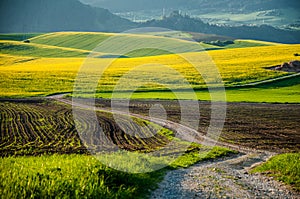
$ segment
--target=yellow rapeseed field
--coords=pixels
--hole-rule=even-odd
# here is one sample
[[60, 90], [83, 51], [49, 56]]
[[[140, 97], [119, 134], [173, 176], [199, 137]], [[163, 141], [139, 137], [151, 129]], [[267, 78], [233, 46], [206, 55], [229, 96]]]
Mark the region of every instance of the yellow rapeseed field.
[[[155, 90], [165, 88], [162, 84], [171, 85], [175, 88], [182, 89], [186, 87], [184, 80], [187, 80], [193, 88], [202, 88], [206, 86], [200, 74], [184, 58], [195, 62], [196, 67], [201, 70], [203, 76], [208, 74], [208, 83], [213, 85], [216, 80], [214, 76], [209, 77], [214, 63], [218, 69], [226, 86], [249, 83], [285, 75], [285, 72], [278, 72], [265, 69], [266, 67], [280, 64], [294, 59], [294, 53], [299, 51], [300, 45], [282, 45], [233, 49], [219, 50], [204, 52], [195, 52], [176, 55], [163, 55], [159, 56], [135, 58], [105, 59], [90, 59], [88, 63], [92, 63], [94, 68], [86, 72], [84, 78], [97, 77], [97, 71], [102, 67], [111, 62], [110, 67], [106, 69], [102, 77], [99, 82], [98, 91], [112, 91], [115, 84], [119, 81], [120, 77], [126, 76], [128, 81], [122, 81], [120, 89], [131, 89], [137, 85], [143, 90]], [[85, 62], [85, 58], [43, 58], [25, 57], [0, 54], [0, 95], [3, 97], [19, 97], [45, 95], [61, 92], [69, 92], [73, 90], [74, 82], [80, 68]]]

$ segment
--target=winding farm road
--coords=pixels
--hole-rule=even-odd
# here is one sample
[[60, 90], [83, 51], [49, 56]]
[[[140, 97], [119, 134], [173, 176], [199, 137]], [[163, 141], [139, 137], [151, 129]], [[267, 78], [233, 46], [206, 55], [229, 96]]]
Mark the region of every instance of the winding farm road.
[[[191, 142], [195, 142], [203, 144], [209, 146], [214, 146], [216, 145], [226, 147], [231, 149], [234, 150], [245, 153], [252, 153], [254, 149], [243, 147], [236, 145], [218, 141], [212, 139], [208, 137], [203, 135], [196, 130], [187, 126], [168, 120], [164, 120], [157, 118], [150, 117], [142, 115], [131, 113], [129, 115], [130, 116], [134, 117], [153, 122], [164, 127], [172, 130], [176, 133], [176, 137]], [[86, 104], [82, 104], [77, 102], [73, 102], [73, 101], [69, 99], [64, 97], [67, 93], [63, 94], [61, 94], [53, 95], [46, 98], [48, 99], [54, 99], [60, 102], [71, 105], [74, 107], [78, 107], [79, 108], [105, 112], [116, 114], [124, 115], [128, 115], [126, 112], [95, 107]], [[255, 151], [260, 153], [264, 153], [264, 151], [259, 151], [255, 150]]]
[[[200, 143], [208, 145], [217, 145], [227, 147], [239, 151], [239, 155], [217, 159], [212, 161], [201, 162], [186, 169], [173, 170], [168, 172], [163, 181], [159, 184], [159, 188], [152, 193], [151, 199], [170, 199], [209, 198], [238, 198], [242, 199], [251, 198], [283, 198], [300, 199], [298, 194], [290, 190], [281, 183], [274, 180], [258, 174], [251, 174], [249, 171], [252, 167], [265, 161], [276, 154], [265, 151], [259, 151], [231, 144], [221, 142], [213, 140], [202, 135], [197, 131], [181, 124], [170, 121], [165, 121], [160, 119], [131, 113], [130, 116], [150, 121], [176, 131], [180, 138], [186, 140]], [[120, 111], [114, 111], [106, 109], [93, 107], [77, 103], [73, 103], [70, 99], [64, 98], [64, 94], [60, 94], [47, 97], [49, 99], [53, 99], [66, 104], [86, 109], [85, 108], [123, 115], [127, 113]]]

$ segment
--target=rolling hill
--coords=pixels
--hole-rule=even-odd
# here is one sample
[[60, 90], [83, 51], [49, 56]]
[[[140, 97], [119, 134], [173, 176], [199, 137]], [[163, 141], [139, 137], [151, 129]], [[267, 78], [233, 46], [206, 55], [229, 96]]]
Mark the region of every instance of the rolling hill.
[[[4, 34], [0, 35], [0, 53], [21, 56], [44, 57], [86, 57], [95, 48], [104, 41], [117, 42], [116, 40], [129, 44], [128, 49], [134, 45], [143, 43], [152, 45], [155, 44], [157, 48], [145, 48], [138, 50], [130, 51], [124, 55], [116, 54], [116, 49], [108, 48], [102, 49], [103, 51], [99, 52], [99, 57], [106, 58], [113, 58], [117, 56], [120, 56], [124, 58], [136, 57], [155, 56], [167, 54], [178, 53], [195, 52], [203, 50], [213, 50], [229, 48], [238, 48], [262, 46], [280, 45], [277, 43], [266, 42], [254, 40], [233, 40], [229, 45], [219, 45], [227, 42], [218, 41], [200, 42], [198, 46], [197, 43], [188, 41], [188, 39], [193, 39], [195, 33], [185, 33], [172, 31], [170, 32], [159, 32], [149, 33], [145, 35], [137, 34], [124, 34], [110, 33], [88, 32], [59, 32], [43, 34]], [[175, 49], [177, 51], [171, 52], [164, 50], [165, 48], [170, 49]], [[19, 40], [24, 37], [27, 38], [27, 43]], [[11, 39], [9, 40], [2, 40], [4, 39]]]
[[[152, 43], [156, 41], [162, 45], [169, 45], [169, 47], [182, 47], [181, 51], [183, 54], [172, 55], [165, 52], [156, 51], [149, 53], [149, 49], [133, 52], [126, 58], [116, 60], [108, 69], [99, 83], [97, 97], [109, 97], [115, 85], [123, 75], [133, 70], [134, 78], [130, 78], [130, 84], [126, 84], [122, 89], [127, 90], [131, 86], [143, 84], [139, 91], [148, 91], [136, 93], [134, 97], [139, 98], [152, 97], [173, 99], [172, 93], [168, 92], [161, 85], [153, 84], [152, 81], [159, 81], [180, 90], [187, 88], [181, 83], [182, 74], [199, 94], [199, 99], [209, 99], [209, 93], [203, 89], [207, 86], [194, 68], [183, 59], [181, 55], [191, 60], [204, 60], [196, 63], [203, 71], [208, 71], [209, 60], [204, 59], [209, 55], [217, 66], [225, 84], [228, 89], [228, 95], [233, 96], [230, 101], [245, 100], [245, 92], [247, 99], [253, 93], [265, 92], [274, 93], [280, 89], [282, 101], [296, 102], [298, 98], [287, 93], [293, 92], [297, 94], [298, 83], [291, 85], [287, 82], [275, 89], [271, 83], [265, 88], [234, 88], [237, 86], [288, 75], [290, 73], [268, 70], [265, 67], [279, 64], [294, 59], [294, 53], [298, 51], [300, 45], [293, 45], [281, 44], [258, 41], [250, 41], [238, 40], [231, 46], [219, 47], [219, 50], [213, 50], [206, 52], [194, 52], [194, 48], [186, 48], [191, 46], [189, 41], [148, 35], [94, 33], [88, 32], [60, 32], [39, 35], [29, 39], [30, 43], [5, 40], [1, 41], [1, 62], [0, 75], [1, 95], [8, 97], [17, 97], [47, 95], [59, 92], [71, 92], [79, 69], [85, 61], [84, 57], [94, 46], [90, 44], [118, 35], [116, 42], [128, 40], [130, 44], [135, 45], [142, 41]], [[169, 66], [179, 72], [179, 75], [161, 68], [162, 65]], [[93, 59], [97, 65], [112, 60], [107, 56], [106, 59]], [[214, 79], [209, 79], [210, 85], [213, 86]], [[146, 81], [139, 78], [142, 73]], [[144, 66], [134, 70], [134, 66]], [[269, 102], [276, 98], [270, 97]], [[110, 46], [119, 46], [116, 43]], [[217, 47], [210, 44], [209, 47]], [[153, 57], [149, 55], [158, 55]]]
[[[60, 32], [54, 33], [44, 34], [30, 39], [31, 43], [41, 44], [45, 45], [71, 48], [90, 51], [99, 45], [102, 41], [110, 42], [114, 43], [114, 42], [126, 44], [128, 46], [124, 46], [122, 50], [116, 49], [112, 46], [108, 46], [107, 48], [102, 48], [100, 53], [104, 53], [108, 56], [121, 55], [128, 57], [138, 57], [159, 55], [164, 54], [169, 54], [173, 52], [168, 52], [162, 49], [172, 49], [176, 48], [176, 53], [180, 52], [180, 53], [197, 51], [202, 50], [200, 46], [194, 43], [184, 40], [158, 36], [149, 35], [133, 34], [122, 34], [106, 33], [84, 32]], [[131, 51], [131, 48], [133, 48], [137, 45], [148, 46], [149, 43], [149, 48], [144, 48], [140, 50]], [[123, 55], [122, 52], [126, 51], [126, 47], [129, 50]], [[151, 48], [150, 49], [151, 45], [156, 47], [155, 49]]]
[[38, 44], [27, 43], [15, 41], [10, 41], [0, 40], [0, 52], [4, 54], [14, 55], [21, 56], [42, 57], [86, 57], [89, 53], [89, 51], [77, 49], [60, 47], [46, 45]]

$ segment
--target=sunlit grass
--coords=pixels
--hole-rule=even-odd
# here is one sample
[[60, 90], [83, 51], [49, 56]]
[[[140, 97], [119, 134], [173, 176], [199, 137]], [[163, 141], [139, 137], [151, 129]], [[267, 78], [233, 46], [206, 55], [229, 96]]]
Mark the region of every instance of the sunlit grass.
[[51, 155], [53, 156], [29, 157], [17, 157], [1, 158], [0, 161], [1, 170], [0, 175], [1, 183], [1, 198], [42, 198], [46, 197], [50, 198], [54, 197], [63, 198], [79, 198], [83, 197], [88, 198], [143, 198], [148, 195], [150, 190], [156, 187], [156, 185], [162, 178], [165, 171], [159, 171], [151, 173], [132, 174], [111, 169], [99, 162], [91, 156], [83, 155]]
[[283, 154], [272, 157], [270, 160], [263, 164], [255, 168], [252, 172], [265, 172], [268, 174], [267, 175], [275, 177], [276, 179], [294, 187], [296, 190], [300, 191], [300, 153], [291, 153], [287, 154]]
[[[170, 169], [189, 166], [201, 160], [211, 159], [232, 153], [232, 151], [221, 148], [214, 148], [211, 152], [200, 154], [189, 155], [189, 152], [183, 156], [174, 164], [151, 172], [143, 173], [129, 173], [109, 168], [109, 162], [101, 163], [101, 156], [98, 160], [92, 156], [84, 155], [49, 155], [34, 157], [16, 157], [0, 158], [0, 178], [1, 194], [0, 198], [42, 198], [46, 197], [50, 198], [54, 197], [65, 198], [137, 198], [146, 198], [163, 178], [166, 172]], [[111, 163], [118, 161], [123, 168], [131, 168], [130, 170], [144, 168], [148, 168], [149, 164], [158, 165], [165, 163], [164, 157], [148, 157], [146, 162], [143, 154], [135, 153], [125, 153], [113, 154], [109, 156]]]

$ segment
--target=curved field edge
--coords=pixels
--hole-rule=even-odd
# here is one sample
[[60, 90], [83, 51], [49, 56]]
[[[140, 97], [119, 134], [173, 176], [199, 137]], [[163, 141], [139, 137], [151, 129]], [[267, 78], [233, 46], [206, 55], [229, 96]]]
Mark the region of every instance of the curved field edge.
[[251, 171], [254, 173], [260, 173], [264, 174], [268, 176], [271, 176], [280, 181], [284, 183], [293, 187], [296, 191], [300, 192], [300, 153], [289, 153], [285, 154], [282, 154], [274, 156], [266, 162], [261, 165], [258, 166]]
[[[13, 56], [29, 56], [37, 58], [53, 58], [68, 57], [68, 58], [72, 57], [85, 58], [90, 55], [91, 51], [73, 48], [55, 46], [43, 44], [31, 43], [27, 43], [16, 41], [12, 41], [0, 40], [0, 50], [1, 54], [5, 54]], [[112, 54], [108, 52], [99, 52], [97, 53], [93, 52], [93, 56], [100, 58], [119, 58], [117, 57], [123, 58], [138, 57], [151, 56], [155, 56], [167, 54], [173, 54], [169, 52], [164, 50], [151, 48], [147, 48], [147, 49], [131, 51], [124, 55], [116, 54]]]
[[57, 57], [86, 57], [88, 56], [90, 52], [85, 50], [75, 49], [63, 47], [59, 47], [40, 44], [27, 43], [16, 41], [12, 41], [0, 40], [0, 52], [1, 54], [5, 54], [13, 56], [29, 56], [39, 58], [44, 57], [48, 58]]
[[31, 38], [36, 37], [45, 33], [8, 33], [6, 34], [0, 34], [0, 40], [4, 40], [17, 41], [23, 41]]

